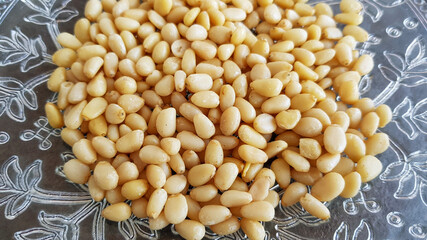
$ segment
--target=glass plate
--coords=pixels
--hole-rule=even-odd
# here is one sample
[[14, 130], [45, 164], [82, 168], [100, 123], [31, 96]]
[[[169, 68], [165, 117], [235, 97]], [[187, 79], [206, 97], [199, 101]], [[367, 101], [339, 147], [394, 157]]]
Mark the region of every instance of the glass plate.
[[[134, 218], [118, 223], [107, 221], [99, 216], [106, 203], [92, 201], [86, 190], [86, 186], [72, 184], [65, 180], [61, 167], [73, 154], [60, 138], [60, 131], [49, 126], [44, 115], [44, 104], [48, 101], [54, 101], [57, 96], [46, 89], [46, 81], [55, 67], [52, 63], [51, 56], [60, 47], [55, 40], [57, 34], [64, 31], [72, 32], [75, 21], [82, 16], [85, 1], [55, 0], [0, 0], [0, 203], [1, 239], [146, 239], [150, 238], [169, 239], [180, 239], [171, 225], [160, 231], [150, 231], [147, 220]], [[364, 28], [371, 34], [368, 41], [359, 46], [360, 52], [374, 55], [375, 67], [371, 74], [361, 80], [360, 89], [364, 96], [374, 99], [375, 104], [387, 103], [393, 111], [393, 121], [382, 130], [390, 136], [391, 144], [389, 150], [377, 157], [383, 162], [384, 168], [380, 176], [369, 184], [364, 184], [359, 194], [351, 199], [337, 199], [328, 204], [332, 217], [327, 221], [322, 221], [309, 215], [298, 205], [286, 208], [277, 207], [275, 220], [266, 224], [267, 239], [427, 239], [427, 56], [426, 52], [427, 2], [423, 0], [360, 0], [363, 4]], [[244, 234], [240, 231], [230, 236], [220, 237], [208, 232], [206, 239], [244, 239]], [[337, 8], [339, 1], [335, 0], [324, 1]], [[309, 1], [314, 4], [322, 1]]]

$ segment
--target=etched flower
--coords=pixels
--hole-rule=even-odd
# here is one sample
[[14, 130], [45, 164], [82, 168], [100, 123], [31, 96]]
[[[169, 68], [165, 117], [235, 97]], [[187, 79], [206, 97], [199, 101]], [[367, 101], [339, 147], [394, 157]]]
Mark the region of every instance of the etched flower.
[[34, 91], [34, 88], [47, 80], [49, 74], [42, 74], [24, 83], [15, 78], [9, 77], [0, 77], [0, 116], [6, 113], [8, 117], [15, 121], [20, 122], [24, 122], [26, 119], [24, 111], [25, 107], [31, 110], [35, 110], [38, 108], [37, 97]]
[[29, 207], [32, 202], [56, 204], [81, 204], [91, 200], [90, 196], [85, 192], [68, 193], [64, 192], [49, 191], [39, 188], [38, 185], [42, 177], [41, 160], [36, 160], [26, 168], [22, 170], [19, 164], [19, 157], [14, 155], [4, 162], [0, 170], [0, 206], [5, 205], [5, 215], [6, 219], [12, 220], [25, 211]]
[[50, 60], [51, 56], [46, 53], [47, 49], [40, 36], [34, 39], [28, 38], [18, 27], [11, 31], [11, 37], [9, 38], [5, 36], [0, 35], [0, 66], [5, 66], [17, 63], [19, 63], [21, 72], [26, 72], [46, 62], [51, 62]]
[[384, 181], [398, 181], [399, 185], [397, 189], [394, 194], [395, 199], [413, 199], [419, 194], [422, 201], [425, 206], [427, 206], [427, 152], [416, 151], [412, 153], [407, 157], [403, 154], [403, 158], [399, 156], [397, 161], [393, 162], [387, 166], [384, 172], [380, 175], [380, 179]]
[[383, 103], [394, 94], [401, 85], [407, 87], [416, 87], [427, 83], [427, 57], [425, 57], [425, 41], [422, 36], [418, 36], [409, 44], [405, 52], [404, 56], [388, 51], [383, 52], [390, 66], [382, 64], [379, 65], [379, 70], [385, 79], [390, 82], [386, 89], [373, 100], [378, 104]]
[[404, 97], [406, 98], [394, 109], [393, 114], [393, 121], [401, 132], [403, 132], [408, 138], [412, 140], [416, 138], [420, 133], [427, 134], [427, 98], [420, 101], [414, 105], [412, 101], [408, 97]]
[[56, 46], [60, 49], [60, 45], [56, 42], [56, 37], [59, 33], [58, 22], [66, 22], [70, 20], [78, 15], [77, 9], [67, 8], [67, 4], [72, 0], [59, 1], [53, 0], [48, 1], [42, 0], [21, 0], [24, 4], [36, 12], [36, 13], [28, 16], [24, 18], [25, 21], [39, 25], [46, 25], [51, 38]]
[[373, 239], [373, 231], [371, 226], [367, 220], [363, 219], [362, 219], [359, 224], [354, 230], [352, 235], [351, 232], [350, 227], [348, 223], [343, 221], [335, 231], [333, 238], [333, 240], [345, 240], [350, 239], [354, 240], [363, 239], [369, 239], [369, 240]]

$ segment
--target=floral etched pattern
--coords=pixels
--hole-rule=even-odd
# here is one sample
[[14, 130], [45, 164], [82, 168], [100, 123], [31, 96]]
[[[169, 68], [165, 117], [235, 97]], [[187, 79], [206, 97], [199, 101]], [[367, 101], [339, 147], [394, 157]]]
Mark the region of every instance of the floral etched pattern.
[[27, 108], [31, 110], [36, 110], [38, 107], [37, 96], [34, 91], [34, 88], [41, 84], [46, 82], [48, 77], [50, 73], [46, 73], [36, 77], [24, 83], [23, 83], [17, 79], [10, 77], [0, 77], [0, 116], [2, 116], [5, 112], [8, 117], [17, 122], [24, 122], [26, 119], [24, 109]]
[[40, 36], [35, 39], [30, 39], [25, 35], [22, 32], [19, 28], [15, 28], [17, 29], [11, 31], [11, 37], [0, 36], [0, 64], [5, 66], [19, 63], [21, 72], [26, 72], [46, 62], [51, 63], [51, 56], [46, 53], [46, 47], [42, 40]]

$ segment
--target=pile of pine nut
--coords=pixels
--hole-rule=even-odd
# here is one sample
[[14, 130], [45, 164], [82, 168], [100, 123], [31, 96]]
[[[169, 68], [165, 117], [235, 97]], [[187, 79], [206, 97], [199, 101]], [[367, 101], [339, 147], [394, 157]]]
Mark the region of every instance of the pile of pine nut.
[[[133, 215], [139, 218], [149, 218], [150, 229], [159, 230], [171, 223], [184, 239], [201, 239], [205, 234], [205, 225], [219, 235], [230, 234], [241, 228], [250, 239], [264, 239], [265, 232], [261, 221], [271, 221], [280, 202], [285, 208], [299, 202], [306, 211], [321, 219], [330, 219], [330, 212], [323, 202], [339, 197], [350, 198], [357, 194], [362, 183], [374, 179], [382, 171], [382, 164], [374, 155], [384, 152], [389, 146], [388, 135], [375, 132], [389, 122], [393, 114], [387, 105], [375, 106], [370, 98], [360, 98], [358, 86], [361, 76], [369, 73], [375, 65], [370, 55], [359, 55], [355, 45], [368, 39], [368, 33], [358, 26], [364, 18], [359, 14], [363, 6], [356, 0], [342, 0], [340, 7], [342, 13], [334, 15], [330, 6], [321, 2], [313, 7], [304, 0], [149, 0], [142, 3], [138, 0], [88, 0], [85, 9], [85, 17], [75, 23], [74, 34], [60, 33], [57, 40], [63, 47], [51, 57], [58, 67], [47, 81], [48, 89], [58, 93], [57, 102], [44, 105], [50, 126], [62, 129], [61, 138], [72, 148], [75, 158], [65, 163], [63, 170], [68, 179], [75, 183], [88, 185], [89, 193], [95, 201], [107, 200], [110, 205], [103, 210], [102, 216], [112, 221], [124, 221]], [[276, 191], [270, 189], [276, 182], [285, 191], [281, 199]]]

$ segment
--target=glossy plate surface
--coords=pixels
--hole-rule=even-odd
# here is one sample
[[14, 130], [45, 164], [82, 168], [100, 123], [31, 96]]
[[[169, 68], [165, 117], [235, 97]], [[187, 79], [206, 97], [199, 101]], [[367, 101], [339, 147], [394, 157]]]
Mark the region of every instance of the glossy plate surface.
[[[150, 231], [147, 220], [134, 218], [120, 223], [109, 222], [100, 217], [100, 211], [106, 206], [105, 202], [93, 202], [83, 186], [75, 185], [65, 181], [60, 165], [72, 157], [71, 150], [60, 139], [60, 130], [50, 128], [44, 115], [44, 103], [55, 100], [56, 96], [47, 90], [46, 81], [54, 68], [51, 58], [53, 53], [60, 47], [55, 40], [57, 33], [64, 31], [72, 32], [75, 21], [81, 16], [85, 1], [55, 0], [0, 0], [0, 223], [0, 239], [146, 239], [150, 238], [169, 239], [179, 239], [171, 225], [161, 231]], [[393, 120], [383, 131], [390, 135], [391, 148], [378, 157], [384, 164], [383, 174], [372, 182], [364, 185], [358, 196], [346, 200], [339, 198], [329, 204], [332, 217], [329, 221], [322, 222], [306, 213], [299, 205], [287, 208], [277, 207], [274, 221], [266, 224], [267, 239], [427, 239], [427, 55], [426, 51], [427, 35], [427, 2], [423, 0], [360, 0], [363, 4], [364, 28], [371, 33], [368, 41], [359, 47], [362, 53], [374, 55], [375, 68], [369, 76], [364, 77], [360, 84], [361, 93], [375, 100], [375, 104], [387, 103], [393, 111]], [[207, 239], [244, 239], [244, 234], [240, 232], [221, 238], [208, 232]], [[337, 8], [339, 0], [325, 0], [330, 4]], [[322, 1], [309, 1], [314, 4]]]

